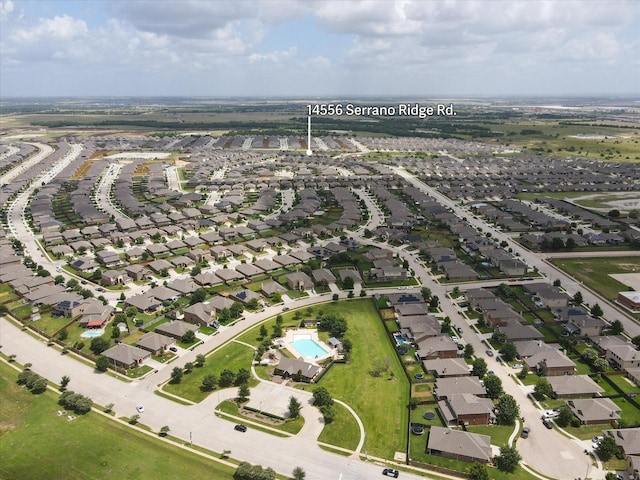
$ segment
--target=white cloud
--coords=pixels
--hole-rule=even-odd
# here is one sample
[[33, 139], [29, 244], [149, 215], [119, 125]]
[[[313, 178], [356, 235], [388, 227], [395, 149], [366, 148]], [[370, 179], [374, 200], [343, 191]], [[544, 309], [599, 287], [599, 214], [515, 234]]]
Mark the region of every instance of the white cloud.
[[15, 31], [12, 36], [17, 42], [26, 42], [30, 43], [35, 42], [53, 40], [70, 40], [80, 36], [86, 35], [88, 32], [87, 23], [83, 20], [75, 19], [67, 15], [57, 16], [51, 19], [39, 19], [38, 23], [32, 27], [28, 28], [21, 28]]
[[250, 63], [272, 63], [276, 64], [284, 61], [288, 61], [295, 57], [297, 53], [297, 47], [290, 47], [289, 49], [282, 51], [274, 51], [264, 54], [253, 53], [249, 55], [248, 59]]
[[10, 0], [6, 0], [4, 1], [0, 1], [0, 20], [4, 20], [9, 17], [9, 16], [14, 10], [14, 3]]

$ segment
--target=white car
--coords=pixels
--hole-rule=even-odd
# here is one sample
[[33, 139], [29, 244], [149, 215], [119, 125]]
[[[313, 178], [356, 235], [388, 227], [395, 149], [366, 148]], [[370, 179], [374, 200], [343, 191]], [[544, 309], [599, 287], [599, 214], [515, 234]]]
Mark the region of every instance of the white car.
[[551, 410], [545, 411], [544, 418], [555, 418], [559, 416], [559, 412]]
[[144, 407], [142, 405], [138, 405], [137, 404], [136, 409], [139, 413], [143, 413], [144, 411]]

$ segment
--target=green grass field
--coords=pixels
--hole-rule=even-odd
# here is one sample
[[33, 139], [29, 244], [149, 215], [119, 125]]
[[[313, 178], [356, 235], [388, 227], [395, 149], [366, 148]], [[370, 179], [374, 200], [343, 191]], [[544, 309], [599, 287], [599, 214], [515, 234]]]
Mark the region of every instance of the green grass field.
[[[336, 364], [317, 384], [327, 388], [334, 398], [340, 399], [350, 405], [360, 417], [364, 425], [367, 439], [365, 446], [369, 454], [392, 459], [395, 451], [404, 451], [406, 447], [406, 431], [408, 423], [409, 384], [373, 303], [369, 298], [323, 305], [323, 312], [338, 314], [346, 318], [349, 328], [346, 335], [353, 341], [353, 347], [350, 364]], [[371, 376], [372, 366], [377, 362], [386, 363], [388, 358], [389, 370], [378, 377]]]
[[2, 460], [0, 464], [0, 477], [6, 480], [75, 479], [81, 480], [90, 479], [171, 479], [202, 478], [231, 479], [235, 470], [174, 447], [92, 412], [71, 422], [55, 414], [59, 409], [56, 395], [50, 392], [34, 396], [16, 384], [17, 372], [0, 362], [0, 449]]
[[627, 286], [609, 276], [610, 274], [629, 273], [633, 273], [639, 269], [640, 262], [640, 258], [636, 257], [618, 257], [614, 258], [588, 258], [566, 259], [554, 259], [552, 263], [610, 300], [615, 300], [619, 292], [628, 290]]
[[167, 392], [179, 396], [197, 403], [205, 399], [211, 392], [202, 391], [200, 388], [204, 377], [209, 374], [213, 374], [219, 378], [221, 372], [225, 369], [229, 369], [235, 373], [241, 368], [250, 369], [254, 353], [253, 349], [237, 342], [231, 342], [221, 348], [211, 355], [207, 357], [204, 367], [198, 368], [194, 368], [191, 372], [183, 375], [181, 383], [177, 384], [168, 383], [162, 388]]
[[333, 407], [334, 413], [334, 422], [325, 426], [321, 434], [318, 439], [318, 441], [329, 444], [348, 449], [353, 450], [357, 447], [360, 437], [359, 428], [355, 419], [351, 413], [342, 405], [335, 403]]

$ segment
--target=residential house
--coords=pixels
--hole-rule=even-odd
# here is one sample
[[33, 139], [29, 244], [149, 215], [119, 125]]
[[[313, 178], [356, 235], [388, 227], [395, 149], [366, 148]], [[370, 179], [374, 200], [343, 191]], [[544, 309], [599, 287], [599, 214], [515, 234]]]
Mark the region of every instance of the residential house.
[[609, 430], [605, 430], [603, 434], [614, 438], [622, 454], [627, 455], [640, 455], [640, 427], [633, 428]]
[[198, 327], [197, 325], [178, 320], [176, 320], [171, 322], [162, 324], [156, 327], [155, 332], [164, 335], [168, 336], [175, 339], [180, 339], [188, 331], [197, 331]]
[[448, 377], [457, 377], [470, 375], [469, 365], [461, 358], [457, 357], [455, 358], [449, 358], [439, 359], [439, 358], [423, 361], [423, 365], [426, 372], [434, 375], [439, 378]]
[[151, 356], [151, 352], [140, 348], [123, 343], [119, 343], [113, 347], [103, 352], [102, 355], [106, 357], [110, 362], [111, 364], [128, 369], [137, 367], [143, 364], [143, 361]]
[[554, 396], [558, 398], [569, 398], [592, 397], [599, 395], [605, 390], [587, 375], [570, 375], [568, 376], [554, 376], [548, 377], [548, 381], [553, 391]]
[[216, 318], [216, 308], [208, 302], [199, 302], [187, 307], [184, 311], [184, 321], [187, 322], [198, 325], [208, 326], [215, 322]]
[[588, 399], [578, 399], [568, 400], [566, 403], [569, 407], [574, 415], [580, 420], [581, 424], [586, 425], [594, 424], [609, 423], [620, 418], [621, 408], [608, 398], [592, 398]]
[[625, 370], [635, 368], [640, 368], [640, 351], [636, 350], [632, 344], [628, 343], [624, 345], [610, 346], [606, 351], [606, 358], [613, 367], [619, 370]]
[[230, 293], [229, 296], [232, 299], [241, 303], [246, 306], [254, 299], [259, 301], [262, 297], [254, 291], [247, 289], [243, 289], [238, 291]]
[[496, 327], [496, 331], [504, 334], [509, 342], [523, 341], [528, 340], [541, 340], [545, 337], [536, 328], [530, 325], [525, 325], [515, 322], [510, 322], [508, 324]]
[[439, 358], [453, 358], [457, 357], [459, 351], [455, 342], [448, 336], [442, 335], [438, 336], [426, 338], [417, 343], [418, 351], [417, 349], [416, 356], [421, 360], [425, 360]]
[[308, 290], [313, 288], [313, 281], [308, 275], [301, 271], [297, 271], [289, 274], [285, 276], [288, 285], [290, 289], [303, 291], [304, 290]]
[[274, 371], [275, 375], [279, 375], [285, 378], [290, 378], [297, 375], [300, 375], [301, 380], [307, 382], [312, 382], [315, 377], [317, 376], [321, 369], [319, 366], [300, 360], [288, 358], [282, 355], [278, 364]]
[[149, 332], [142, 336], [138, 341], [136, 345], [139, 347], [152, 353], [152, 354], [159, 355], [163, 354], [171, 345], [175, 344], [175, 340], [170, 337], [154, 332]]
[[530, 371], [547, 376], [572, 375], [575, 370], [575, 364], [563, 352], [553, 349], [554, 350], [543, 351], [524, 359], [524, 364], [528, 367]]
[[438, 402], [439, 409], [443, 416], [447, 425], [488, 425], [494, 419], [493, 412], [495, 407], [491, 399], [479, 397], [472, 394], [454, 394]]
[[487, 435], [469, 433], [469, 432], [436, 426], [435, 425], [430, 427], [429, 437], [427, 443], [427, 452], [432, 455], [437, 455], [463, 461], [471, 462], [488, 463], [493, 457], [490, 443], [491, 437]]
[[132, 279], [124, 271], [112, 270], [107, 270], [102, 273], [101, 280], [101, 284], [105, 286], [110, 286], [121, 285], [127, 283]]
[[484, 386], [476, 376], [464, 376], [460, 377], [445, 377], [436, 379], [434, 390], [435, 397], [439, 400], [445, 399], [453, 395], [470, 394], [482, 397], [486, 397], [487, 393]]

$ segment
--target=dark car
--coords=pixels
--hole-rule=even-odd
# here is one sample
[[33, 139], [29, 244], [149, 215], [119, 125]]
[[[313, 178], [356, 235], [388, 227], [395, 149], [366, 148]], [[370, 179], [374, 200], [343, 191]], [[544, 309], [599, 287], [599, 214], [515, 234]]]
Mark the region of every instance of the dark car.
[[245, 432], [247, 431], [247, 427], [246, 425], [238, 424], [234, 426], [234, 428], [236, 431]]
[[385, 468], [382, 473], [383, 475], [394, 478], [398, 478], [399, 474], [399, 471], [394, 469], [386, 468]]
[[553, 427], [553, 426], [548, 420], [544, 419], [543, 418], [542, 424], [548, 429], [552, 429]]
[[172, 346], [173, 347], [169, 347], [169, 350], [175, 353], [176, 352], [178, 351], [177, 348]]
[[529, 432], [530, 434], [530, 428], [528, 427], [524, 427], [521, 434], [521, 438], [525, 439], [528, 438]]

